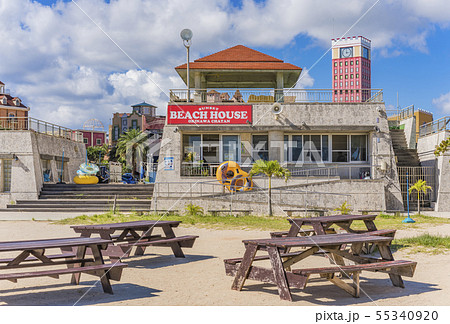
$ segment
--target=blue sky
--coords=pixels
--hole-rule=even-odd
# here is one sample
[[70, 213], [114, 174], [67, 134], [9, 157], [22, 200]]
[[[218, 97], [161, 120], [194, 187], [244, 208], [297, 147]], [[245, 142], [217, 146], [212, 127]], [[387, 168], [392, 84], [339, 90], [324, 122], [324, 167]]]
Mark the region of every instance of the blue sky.
[[[185, 50], [179, 38], [179, 30], [190, 27], [194, 33], [191, 56], [192, 60], [238, 44], [245, 45], [301, 67], [308, 72], [301, 81], [301, 86], [308, 88], [331, 88], [331, 52], [313, 66], [329, 47], [331, 38], [342, 36], [357, 20], [361, 19], [345, 36], [362, 35], [372, 40], [372, 88], [382, 88], [387, 107], [395, 110], [397, 91], [401, 108], [410, 105], [434, 112], [436, 118], [450, 114], [450, 15], [450, 0], [349, 0], [345, 2], [330, 0], [277, 1], [273, 0], [256, 1], [200, 0], [195, 1], [175, 0], [164, 1], [150, 0], [77, 0], [78, 7], [70, 1], [34, 0], [0, 0], [0, 40], [2, 44], [0, 55], [0, 80], [27, 104], [31, 106], [30, 114], [35, 117], [75, 128], [81, 127], [84, 120], [97, 117], [107, 126], [113, 112], [129, 111], [131, 105], [144, 100], [157, 105], [161, 114], [165, 114], [168, 88], [184, 88], [173, 67], [185, 61]], [[93, 24], [91, 18], [144, 70], [139, 69], [100, 29]]]

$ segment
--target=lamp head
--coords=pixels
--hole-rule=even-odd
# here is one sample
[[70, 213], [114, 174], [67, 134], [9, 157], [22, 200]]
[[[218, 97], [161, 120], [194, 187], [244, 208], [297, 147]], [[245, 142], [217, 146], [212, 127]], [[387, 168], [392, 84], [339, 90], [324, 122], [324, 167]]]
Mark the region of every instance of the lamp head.
[[192, 31], [189, 29], [183, 29], [180, 33], [180, 35], [183, 41], [185, 47], [189, 47], [191, 43], [191, 38], [192, 40], [193, 35]]

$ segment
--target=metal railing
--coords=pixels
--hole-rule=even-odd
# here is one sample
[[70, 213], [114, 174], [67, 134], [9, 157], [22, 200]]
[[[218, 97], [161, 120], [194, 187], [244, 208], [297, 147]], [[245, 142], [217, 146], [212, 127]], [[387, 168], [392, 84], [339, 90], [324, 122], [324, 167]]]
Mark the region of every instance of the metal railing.
[[450, 117], [443, 117], [439, 119], [426, 124], [422, 125], [419, 130], [419, 137], [421, 137], [429, 135], [443, 131], [450, 131], [450, 125], [449, 127]]
[[[191, 89], [191, 102], [198, 103], [269, 103], [277, 102], [290, 103], [323, 102], [347, 103], [350, 102], [383, 102], [383, 93], [382, 89], [236, 89]], [[187, 89], [171, 89], [169, 102], [187, 102]], [[350, 93], [360, 96], [361, 100], [353, 100], [335, 101], [334, 97], [338, 95]]]
[[[338, 177], [341, 179], [372, 179], [371, 170], [373, 166], [368, 164], [348, 165], [334, 165], [315, 168], [311, 168], [303, 166], [294, 166], [289, 164], [284, 166], [291, 172], [291, 177], [303, 177], [307, 178], [312, 177], [324, 177], [329, 179], [333, 177]], [[220, 164], [195, 162], [183, 162], [181, 166], [181, 176], [200, 177], [215, 177], [218, 168]], [[247, 172], [251, 169], [252, 164], [241, 165], [242, 169]]]
[[78, 142], [83, 142], [83, 136], [82, 132], [76, 131], [71, 129], [47, 122], [33, 118], [29, 117], [0, 117], [0, 131], [5, 130], [21, 131], [26, 130], [34, 131], [34, 132], [63, 138]]
[[386, 110], [387, 116], [388, 114], [388, 119], [390, 126], [398, 126], [400, 122], [401, 121], [410, 118], [414, 117], [415, 110], [414, 105], [411, 105], [404, 108], [395, 110]]
[[[422, 206], [429, 206], [431, 202], [435, 200], [435, 191], [436, 186], [435, 179], [435, 167], [424, 167], [397, 167], [399, 180], [404, 206], [407, 207], [408, 187], [408, 183], [409, 181], [409, 188], [413, 185], [419, 180], [424, 180], [432, 189], [427, 191], [427, 193], [420, 192], [420, 200]], [[417, 207], [417, 191], [413, 191], [409, 196], [410, 204], [413, 204], [414, 207]], [[408, 181], [407, 180], [407, 173], [408, 175]]]

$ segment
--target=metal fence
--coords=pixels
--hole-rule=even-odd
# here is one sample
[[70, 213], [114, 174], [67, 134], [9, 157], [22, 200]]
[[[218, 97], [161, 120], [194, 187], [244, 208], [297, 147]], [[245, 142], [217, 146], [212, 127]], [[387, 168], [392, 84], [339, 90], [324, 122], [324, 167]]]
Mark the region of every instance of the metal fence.
[[[191, 89], [190, 101], [198, 103], [215, 103], [219, 102], [228, 103], [271, 103], [275, 102], [292, 103], [319, 102], [334, 102], [333, 98], [341, 90], [331, 89], [216, 89]], [[366, 100], [354, 101], [339, 101], [339, 103], [356, 102], [383, 102], [383, 93], [382, 89], [341, 89], [344, 91], [355, 91], [355, 93], [361, 93]], [[170, 102], [187, 102], [188, 93], [187, 89], [170, 89]]]
[[10, 130], [17, 131], [30, 130], [39, 133], [67, 139], [78, 142], [83, 142], [83, 136], [82, 132], [73, 130], [68, 128], [57, 125], [33, 118], [29, 117], [0, 117], [0, 130]]
[[[420, 194], [420, 198], [421, 206], [430, 206], [431, 202], [435, 201], [435, 167], [397, 167], [400, 186], [405, 209], [407, 206], [408, 197], [407, 193], [408, 189], [407, 180], [407, 172], [408, 176], [409, 187], [415, 184], [418, 180], [425, 180], [427, 185], [431, 186], [432, 190], [428, 190], [426, 195], [422, 191]], [[413, 191], [409, 196], [410, 207], [417, 207], [417, 192]]]
[[421, 137], [433, 134], [438, 132], [445, 131], [450, 131], [450, 125], [449, 127], [450, 117], [443, 117], [439, 119], [426, 124], [422, 125], [419, 130], [419, 137]]

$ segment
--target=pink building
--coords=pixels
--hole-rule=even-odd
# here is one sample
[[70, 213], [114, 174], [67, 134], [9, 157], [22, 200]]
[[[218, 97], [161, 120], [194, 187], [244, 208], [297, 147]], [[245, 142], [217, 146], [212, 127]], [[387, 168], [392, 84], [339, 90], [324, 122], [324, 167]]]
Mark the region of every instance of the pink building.
[[83, 133], [83, 141], [86, 147], [97, 146], [101, 146], [106, 143], [106, 132], [104, 131], [92, 130], [88, 130], [82, 129], [84, 130], [78, 130]]
[[359, 36], [352, 37], [332, 39], [332, 76], [333, 102], [363, 102], [368, 100], [371, 95], [371, 41], [365, 37]]

